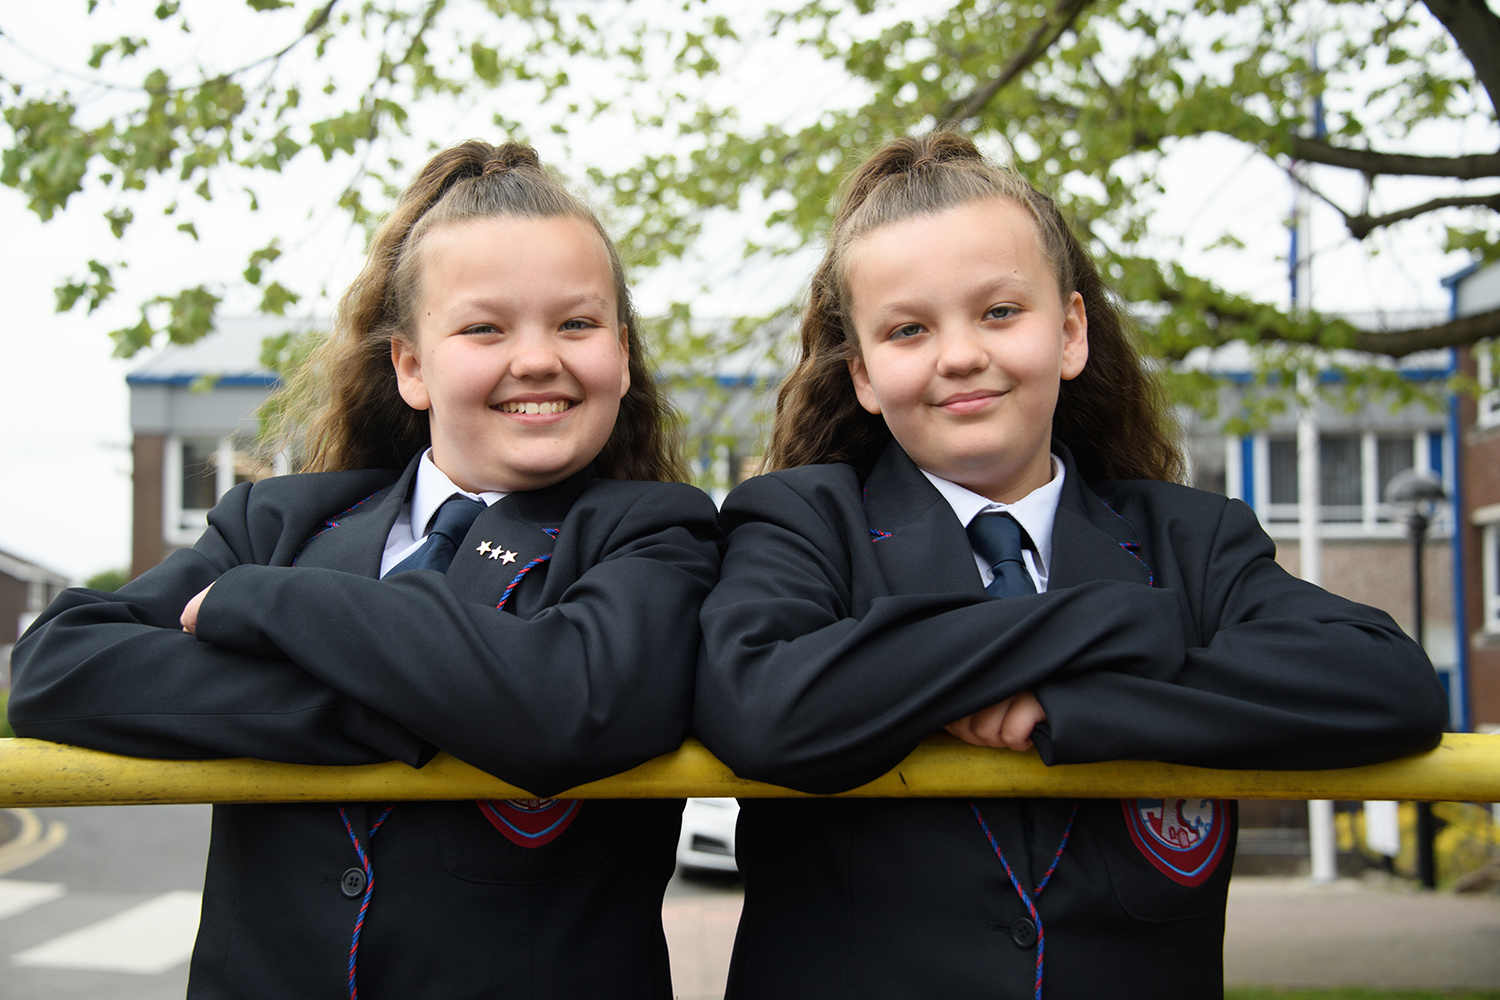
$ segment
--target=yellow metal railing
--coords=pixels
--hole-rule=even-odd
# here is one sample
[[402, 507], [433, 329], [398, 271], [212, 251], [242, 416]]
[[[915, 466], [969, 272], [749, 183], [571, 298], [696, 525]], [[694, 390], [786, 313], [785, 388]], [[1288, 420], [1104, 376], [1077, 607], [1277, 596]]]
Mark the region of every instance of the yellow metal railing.
[[[975, 747], [941, 735], [928, 739], [890, 773], [841, 795], [861, 797], [1049, 797], [1080, 798], [1187, 797], [1362, 800], [1375, 799], [1500, 802], [1500, 736], [1451, 734], [1433, 751], [1382, 764], [1327, 771], [1259, 771], [1219, 770], [1153, 762], [1127, 761], [1045, 767], [1035, 752], [1020, 753]], [[420, 771], [398, 763], [340, 767], [293, 765], [254, 760], [168, 761], [131, 758], [28, 739], [0, 740], [0, 807], [163, 803], [440, 800], [529, 797], [530, 793], [442, 753]], [[802, 797], [804, 793], [738, 778], [695, 740], [677, 750], [618, 775], [568, 790], [561, 797], [593, 798], [750, 797]]]

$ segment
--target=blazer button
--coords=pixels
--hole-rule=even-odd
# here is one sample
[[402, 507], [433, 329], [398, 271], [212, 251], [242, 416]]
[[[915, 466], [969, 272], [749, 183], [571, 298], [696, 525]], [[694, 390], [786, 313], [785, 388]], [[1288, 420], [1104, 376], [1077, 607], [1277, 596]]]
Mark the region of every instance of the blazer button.
[[1019, 948], [1026, 949], [1035, 945], [1037, 940], [1037, 928], [1033, 921], [1023, 917], [1011, 925], [1010, 932], [1013, 941]]
[[340, 883], [340, 887], [343, 894], [350, 898], [355, 898], [362, 895], [366, 886], [366, 877], [362, 869], [352, 867], [343, 873]]

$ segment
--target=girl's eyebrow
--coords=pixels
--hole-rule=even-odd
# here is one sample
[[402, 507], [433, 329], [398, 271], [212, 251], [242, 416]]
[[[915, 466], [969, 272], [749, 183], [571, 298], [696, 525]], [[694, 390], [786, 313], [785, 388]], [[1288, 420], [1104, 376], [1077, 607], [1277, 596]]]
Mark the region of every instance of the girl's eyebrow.
[[[548, 307], [566, 311], [578, 309], [596, 309], [607, 312], [612, 310], [606, 298], [595, 293], [585, 292], [558, 299], [548, 303]], [[493, 312], [502, 311], [512, 305], [512, 300], [504, 298], [490, 298], [478, 296], [473, 298], [461, 300], [455, 304], [458, 309], [476, 309]]]
[[[986, 297], [1008, 293], [1023, 292], [1031, 289], [1032, 283], [1022, 276], [1007, 274], [1002, 274], [992, 280], [978, 284], [968, 290], [968, 294]], [[871, 316], [871, 322], [877, 326], [891, 321], [893, 316], [908, 316], [918, 314], [928, 310], [930, 306], [926, 303], [898, 300], [890, 302], [882, 303]]]
[[608, 301], [602, 296], [592, 293], [580, 293], [572, 297], [560, 300], [557, 304], [565, 309], [584, 308], [593, 308], [606, 311], [610, 309]]

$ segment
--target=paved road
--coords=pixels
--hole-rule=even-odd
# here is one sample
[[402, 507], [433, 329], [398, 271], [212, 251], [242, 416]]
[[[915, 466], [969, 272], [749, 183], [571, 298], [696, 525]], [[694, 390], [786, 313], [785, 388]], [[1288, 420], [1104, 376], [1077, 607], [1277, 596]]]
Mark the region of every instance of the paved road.
[[[187, 959], [196, 927], [210, 819], [209, 806], [154, 806], [33, 810], [24, 835], [0, 852], [0, 887], [0, 960], [0, 999], [23, 1000], [182, 1000], [187, 978]], [[65, 831], [63, 843], [37, 859], [10, 870], [9, 862], [24, 861], [28, 842], [36, 854]]]
[[[167, 806], [34, 810], [19, 838], [0, 849], [0, 1000], [179, 1000], [183, 995], [208, 835], [209, 806]], [[1300, 879], [1239, 878], [1231, 886], [1225, 954], [1226, 981], [1235, 984], [1419, 988], [1500, 988], [1500, 897], [1416, 893], [1403, 884], [1344, 882], [1317, 888]], [[743, 891], [735, 879], [678, 879], [668, 887], [663, 916], [672, 953], [674, 981], [681, 1000], [720, 998]]]

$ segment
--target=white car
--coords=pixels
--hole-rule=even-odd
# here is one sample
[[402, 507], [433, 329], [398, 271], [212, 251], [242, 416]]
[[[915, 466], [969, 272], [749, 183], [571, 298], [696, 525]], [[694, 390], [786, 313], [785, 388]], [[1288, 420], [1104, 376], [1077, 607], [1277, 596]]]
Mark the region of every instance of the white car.
[[677, 864], [686, 871], [737, 872], [734, 854], [735, 830], [739, 807], [735, 798], [689, 798], [684, 809], [677, 853]]

